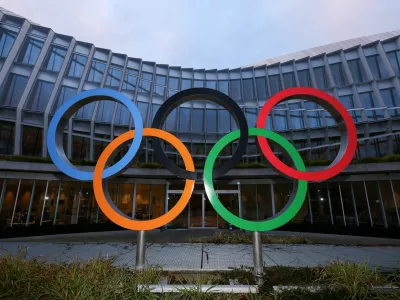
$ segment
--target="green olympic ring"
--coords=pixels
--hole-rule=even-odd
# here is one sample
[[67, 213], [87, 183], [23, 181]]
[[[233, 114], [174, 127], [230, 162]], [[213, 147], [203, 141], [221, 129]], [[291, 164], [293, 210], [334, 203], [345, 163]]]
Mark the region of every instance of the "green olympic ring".
[[[304, 202], [307, 191], [307, 181], [302, 180], [298, 180], [298, 184], [296, 193], [293, 199], [286, 204], [282, 211], [274, 216], [263, 221], [251, 221], [243, 219], [233, 214], [221, 204], [213, 185], [212, 174], [215, 161], [218, 155], [226, 145], [240, 137], [240, 130], [236, 130], [221, 138], [212, 148], [206, 160], [205, 164], [203, 177], [205, 190], [211, 204], [219, 215], [229, 223], [239, 228], [250, 231], [266, 231], [275, 229], [289, 222], [300, 210]], [[301, 157], [293, 145], [285, 138], [271, 131], [260, 128], [249, 128], [249, 136], [262, 136], [275, 142], [281, 146], [289, 155], [293, 161], [297, 170], [302, 171], [307, 170]]]

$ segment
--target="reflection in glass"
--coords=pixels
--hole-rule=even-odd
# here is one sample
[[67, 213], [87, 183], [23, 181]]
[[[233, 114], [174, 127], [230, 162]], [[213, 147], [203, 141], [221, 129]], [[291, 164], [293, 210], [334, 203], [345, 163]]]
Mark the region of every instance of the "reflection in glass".
[[1, 97], [0, 100], [0, 104], [4, 106], [9, 106], [16, 107], [18, 104], [24, 91], [28, 81], [28, 77], [10, 73], [7, 80], [3, 85], [0, 93]]
[[80, 78], [83, 74], [85, 66], [87, 62], [87, 57], [74, 53], [71, 58], [67, 74], [67, 76]]
[[108, 73], [105, 84], [107, 86], [119, 88], [121, 80], [122, 76], [122, 70], [118, 68], [115, 68], [111, 67], [108, 69]]
[[230, 95], [234, 101], [239, 101], [242, 99], [241, 92], [241, 84], [240, 80], [231, 80], [230, 83]]
[[340, 190], [339, 185], [336, 181], [332, 183], [328, 183], [327, 185], [329, 189], [329, 195], [332, 209], [333, 219], [335, 225], [344, 225], [344, 220], [343, 216], [344, 214], [342, 204], [342, 200], [340, 196]]
[[230, 114], [227, 110], [223, 109], [219, 109], [218, 113], [219, 123], [219, 128], [218, 132], [223, 133], [231, 132], [230, 131]]
[[5, 122], [1, 122], [0, 125], [0, 154], [4, 155], [5, 154], [12, 154], [14, 149], [14, 130], [15, 126], [14, 123]]
[[7, 57], [16, 38], [17, 34], [17, 33], [14, 32], [6, 29], [4, 28], [0, 28], [0, 57], [4, 57], [3, 58]]
[[96, 121], [100, 122], [109, 123], [113, 120], [112, 119], [114, 111], [115, 103], [114, 101], [104, 100], [99, 102], [97, 112]]
[[16, 202], [14, 205], [14, 211], [12, 217], [12, 226], [25, 226], [28, 216], [29, 206], [31, 198], [33, 185], [33, 180], [21, 180], [21, 183], [18, 189], [17, 198]]
[[274, 213], [273, 211], [272, 202], [271, 185], [269, 184], [258, 184], [257, 187], [257, 198], [258, 216], [257, 220], [263, 220], [272, 217]]
[[370, 209], [372, 218], [373, 226], [376, 227], [384, 227], [385, 225], [385, 220], [384, 211], [381, 209], [383, 208], [381, 196], [379, 191], [378, 182], [376, 181], [366, 181], [365, 184], [367, 192]]
[[[391, 181], [392, 187], [392, 192], [394, 196], [393, 203], [388, 202], [388, 210], [387, 215], [389, 224], [395, 224], [394, 219], [394, 214], [396, 214], [397, 220], [398, 222], [396, 226], [400, 226], [400, 180], [393, 180]], [[382, 190], [384, 189], [383, 187]]]
[[192, 80], [190, 79], [182, 79], [182, 86], [181, 90], [183, 90], [188, 89], [192, 87]]
[[300, 86], [305, 87], [309, 87], [313, 86], [311, 84], [310, 74], [308, 69], [303, 70], [299, 71], [298, 70], [298, 75]]
[[328, 192], [326, 187], [326, 183], [319, 183], [317, 184], [313, 183], [309, 185], [309, 194], [311, 206], [311, 210], [313, 214], [313, 224], [331, 224], [330, 201], [328, 197]]
[[388, 77], [388, 73], [384, 66], [381, 56], [377, 54], [366, 57], [367, 61], [373, 76], [376, 79], [374, 80], [379, 80], [383, 78], [387, 78]]
[[288, 88], [295, 87], [295, 79], [294, 74], [293, 72], [283, 73], [283, 77], [285, 88]]
[[100, 61], [94, 60], [92, 60], [90, 69], [87, 77], [87, 81], [92, 82], [100, 83], [101, 82], [105, 71], [106, 65], [105, 63]]
[[324, 66], [322, 66], [313, 69], [317, 85], [318, 88], [321, 89], [325, 89], [329, 87], [328, 85], [328, 81], [326, 71]]
[[78, 89], [66, 86], [61, 86], [61, 88], [58, 95], [57, 100], [53, 107], [53, 113], [66, 101], [70, 98], [76, 95]]
[[[167, 228], [188, 228], [188, 215], [189, 205], [187, 205], [184, 210], [180, 213], [178, 217], [177, 217], [169, 223], [167, 224]], [[168, 196], [168, 210], [171, 210], [176, 204], [180, 198], [182, 194], [173, 194], [169, 193]]]
[[351, 73], [353, 77], [354, 82], [357, 83], [362, 83], [366, 81], [367, 79], [364, 68], [362, 67], [361, 62], [359, 58], [355, 58], [357, 59], [350, 60], [348, 61], [348, 65]]
[[211, 204], [206, 194], [204, 193], [203, 192], [204, 200], [204, 227], [212, 228], [216, 228], [217, 226], [217, 214], [215, 210]]
[[190, 121], [191, 123], [190, 114], [190, 108], [180, 107], [179, 110], [179, 131], [182, 132], [190, 132]]
[[75, 160], [89, 160], [90, 146], [90, 138], [88, 137], [77, 136], [73, 135], [72, 138], [72, 159]]
[[387, 223], [389, 227], [398, 227], [399, 225], [398, 212], [398, 207], [396, 201], [393, 197], [394, 194], [396, 199], [396, 191], [398, 191], [398, 188], [396, 186], [397, 181], [393, 181], [394, 186], [393, 187], [393, 191], [392, 188], [391, 183], [388, 179], [383, 181], [379, 181], [382, 199], [382, 205], [384, 209], [386, 215]]
[[[238, 194], [218, 194], [220, 201], [224, 207], [230, 211], [233, 214], [239, 217], [239, 201]], [[227, 229], [229, 225], [225, 220], [218, 215], [218, 227], [220, 228]]]
[[193, 109], [193, 113], [192, 128], [192, 132], [201, 133], [205, 132], [204, 131], [204, 109]]
[[206, 109], [206, 132], [217, 132], [217, 110], [215, 109]]
[[340, 61], [339, 63], [331, 64], [330, 66], [333, 78], [336, 86], [339, 87], [345, 86], [347, 85], [347, 81], [343, 67], [342, 63]]
[[255, 79], [256, 83], [256, 87], [257, 95], [258, 100], [264, 100], [266, 99], [268, 94], [267, 91], [267, 86], [266, 77], [256, 77]]
[[31, 225], [40, 223], [42, 208], [45, 200], [46, 194], [47, 185], [47, 181], [37, 180], [35, 182], [35, 187], [32, 198], [32, 202], [30, 205], [30, 211], [28, 211], [27, 225]]
[[43, 65], [46, 70], [52, 71], [59, 72], [64, 61], [67, 51], [67, 49], [52, 44], [51, 48]]
[[269, 76], [269, 80], [271, 92], [271, 95], [273, 95], [277, 93], [282, 90], [281, 82], [280, 81], [279, 75], [280, 74], [276, 75]]
[[130, 91], [134, 92], [136, 91], [137, 83], [137, 77], [133, 75], [129, 74], [125, 74], [122, 86], [122, 90], [125, 91]]
[[222, 80], [218, 81], [218, 90], [221, 92], [227, 94], [225, 95], [229, 95], [228, 85], [228, 81], [226, 80]]
[[55, 224], [61, 224], [65, 225], [70, 224], [76, 224], [76, 216], [78, 211], [80, 190], [80, 182], [62, 182], [58, 202], [55, 209], [54, 216], [56, 217]]
[[[387, 88], [389, 89], [384, 89], [380, 90], [381, 95], [384, 103], [386, 107], [390, 108], [395, 107], [400, 107], [400, 96], [397, 92], [395, 88]], [[400, 109], [390, 109], [388, 110], [389, 114], [393, 117], [397, 117], [400, 116]]]
[[253, 79], [251, 78], [247, 79], [243, 79], [243, 92], [244, 100], [246, 101], [250, 101], [254, 99], [253, 83]]
[[252, 221], [256, 221], [258, 220], [257, 211], [257, 185], [253, 184], [243, 184], [245, 185], [241, 185], [241, 201], [242, 215], [243, 219]]
[[396, 50], [387, 53], [387, 56], [392, 67], [394, 71], [397, 76], [400, 76], [400, 50]]
[[32, 156], [40, 156], [42, 152], [42, 128], [33, 127], [27, 126], [23, 126], [22, 131], [22, 153], [23, 155]]
[[19, 63], [31, 65], [35, 64], [39, 56], [44, 43], [43, 41], [38, 40], [31, 37], [27, 37], [22, 47], [18, 56], [17, 61]]

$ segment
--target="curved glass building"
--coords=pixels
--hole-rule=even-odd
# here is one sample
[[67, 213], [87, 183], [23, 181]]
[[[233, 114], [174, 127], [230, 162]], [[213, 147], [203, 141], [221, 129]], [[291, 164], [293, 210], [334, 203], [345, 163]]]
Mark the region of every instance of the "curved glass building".
[[[130, 97], [140, 110], [146, 127], [150, 127], [156, 111], [168, 97], [182, 90], [194, 87], [206, 87], [226, 93], [238, 103], [245, 113], [249, 126], [253, 128], [261, 106], [274, 94], [288, 87], [307, 86], [323, 90], [339, 99], [349, 111], [357, 127], [358, 145], [355, 161], [339, 175], [326, 182], [310, 184], [308, 196], [300, 212], [284, 229], [328, 232], [399, 235], [400, 217], [400, 159], [395, 155], [400, 153], [400, 30], [344, 41], [266, 60], [257, 64], [232, 69], [212, 70], [186, 68], [155, 63], [113, 52], [53, 31], [6, 10], [0, 9], [0, 219], [3, 236], [43, 232], [97, 230], [111, 225], [96, 204], [91, 182], [78, 182], [60, 173], [48, 158], [46, 138], [49, 123], [56, 109], [70, 97], [82, 91], [102, 87], [116, 90]], [[234, 213], [246, 219], [261, 220], [274, 215], [284, 207], [291, 192], [293, 182], [280, 176], [269, 168], [254, 139], [250, 139], [242, 164], [215, 183], [221, 202]], [[164, 213], [175, 204], [185, 183], [158, 164], [149, 139], [143, 139], [143, 144], [130, 169], [110, 183], [110, 191], [117, 206], [128, 215], [139, 219], [154, 218]], [[340, 140], [335, 121], [325, 110], [313, 103], [299, 99], [287, 101], [275, 107], [268, 119], [267, 128], [280, 133], [294, 144], [311, 170], [324, 168], [336, 157]], [[132, 128], [132, 119], [126, 108], [109, 101], [98, 101], [82, 108], [70, 120], [64, 134], [64, 145], [67, 156], [83, 169], [90, 169], [111, 139]], [[172, 111], [165, 123], [165, 129], [179, 137], [189, 149], [200, 170], [211, 147], [225, 134], [237, 128], [228, 111], [213, 103], [200, 99], [183, 104]], [[198, 182], [188, 208], [166, 228], [190, 228], [194, 227], [225, 228], [227, 223], [216, 215], [205, 194], [202, 182]], [[218, 164], [229, 160], [236, 147], [235, 142], [220, 153]], [[164, 144], [168, 156], [178, 164], [184, 163], [172, 145]]]

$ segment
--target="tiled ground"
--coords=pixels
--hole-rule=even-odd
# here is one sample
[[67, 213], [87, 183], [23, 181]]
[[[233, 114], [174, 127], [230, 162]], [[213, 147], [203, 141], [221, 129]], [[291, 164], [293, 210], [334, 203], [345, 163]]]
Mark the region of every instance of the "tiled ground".
[[[371, 266], [379, 266], [386, 269], [400, 269], [400, 247], [366, 247], [323, 245], [264, 245], [262, 249], [264, 266], [283, 265], [296, 267], [324, 265], [329, 263], [329, 261], [340, 260], [359, 262], [368, 261]], [[253, 266], [252, 245], [244, 245], [183, 244], [148, 244], [146, 251], [146, 264], [161, 267], [166, 270], [224, 270], [242, 267], [249, 267]], [[35, 258], [55, 262], [67, 262], [73, 260], [84, 260], [94, 259], [100, 256], [113, 258], [115, 266], [135, 268], [136, 247], [134, 244], [122, 243], [77, 243], [71, 244], [67, 243], [33, 242], [0, 242], [0, 255], [10, 254], [15, 255], [22, 251], [23, 258], [30, 259]]]

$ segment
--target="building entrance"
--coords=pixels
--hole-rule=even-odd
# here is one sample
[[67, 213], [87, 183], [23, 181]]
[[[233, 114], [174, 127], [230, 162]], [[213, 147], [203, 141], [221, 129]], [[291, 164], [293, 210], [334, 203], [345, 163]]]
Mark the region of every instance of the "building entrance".
[[[167, 225], [167, 228], [208, 228], [212, 229], [219, 228], [228, 228], [228, 224], [216, 212], [210, 202], [205, 192], [196, 190], [193, 193], [188, 205], [182, 213], [177, 218]], [[235, 215], [239, 216], [241, 215], [240, 204], [240, 195], [239, 190], [221, 190], [216, 191], [222, 204]], [[168, 203], [168, 209], [171, 209], [177, 202], [183, 191], [181, 190], [169, 190], [167, 199]]]

